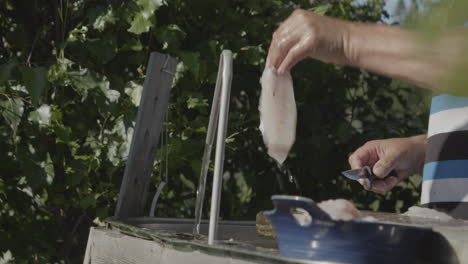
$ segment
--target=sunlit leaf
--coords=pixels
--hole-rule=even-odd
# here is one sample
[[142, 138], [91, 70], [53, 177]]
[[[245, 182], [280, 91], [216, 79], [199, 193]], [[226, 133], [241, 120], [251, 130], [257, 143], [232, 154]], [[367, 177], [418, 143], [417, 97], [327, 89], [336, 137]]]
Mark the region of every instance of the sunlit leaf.
[[[286, 164], [301, 185], [299, 191], [268, 157], [258, 127], [259, 120], [258, 103], [260, 88], [259, 81], [273, 33], [278, 26], [297, 7], [312, 8], [319, 13], [349, 20], [373, 23], [382, 20], [381, 0], [367, 0], [357, 7], [350, 1], [256, 1], [164, 1], [144, 0], [112, 1], [35, 1], [31, 8], [24, 8], [24, 1], [6, 0], [0, 20], [1, 37], [0, 63], [16, 62], [15, 67], [4, 63], [0, 69], [0, 171], [4, 177], [0, 177], [0, 241], [8, 241], [3, 250], [11, 250], [16, 263], [74, 263], [80, 261], [90, 225], [96, 217], [103, 219], [114, 212], [135, 123], [150, 52], [157, 51], [178, 58], [175, 80], [171, 90], [161, 149], [158, 145], [158, 154], [168, 154], [168, 184], [163, 190], [157, 213], [159, 217], [192, 217], [211, 104], [219, 63], [219, 54], [224, 49], [231, 49], [235, 55], [224, 165], [223, 203], [220, 217], [224, 219], [252, 220], [258, 211], [272, 208], [271, 195], [282, 193], [304, 195], [317, 201], [341, 197], [351, 200], [362, 209], [385, 211], [403, 210], [420, 199], [420, 182], [410, 179], [384, 197], [363, 190], [359, 184], [345, 179], [338, 172], [349, 168], [348, 156], [366, 141], [391, 137], [403, 137], [425, 132], [429, 108], [420, 91], [407, 85], [349, 67], [337, 67], [307, 58], [291, 70], [299, 114], [296, 141]], [[155, 162], [151, 182], [158, 185], [161, 163]], [[209, 169], [206, 197], [209, 197], [214, 160]], [[49, 68], [47, 75], [33, 73], [40, 67]], [[156, 188], [149, 188], [147, 206], [151, 201]], [[204, 218], [209, 214], [209, 199], [205, 199]], [[40, 247], [24, 247], [38, 242], [42, 241]], [[212, 161], [216, 153], [213, 145]]]
[[251, 187], [249, 186], [245, 180], [244, 174], [239, 172], [234, 174], [234, 178], [239, 191], [237, 195], [241, 203], [245, 203], [250, 201], [253, 197], [253, 191]]
[[17, 130], [21, 120], [24, 110], [24, 104], [22, 100], [18, 98], [13, 98], [15, 99], [12, 99], [0, 101], [0, 111], [3, 117], [9, 125], [15, 134]]
[[116, 18], [112, 8], [110, 6], [108, 9], [107, 7], [107, 12], [104, 14], [102, 14], [97, 17], [96, 18], [93, 23], [93, 27], [98, 30], [101, 31], [103, 31], [107, 25], [110, 25], [115, 23], [117, 18]]
[[312, 9], [312, 13], [313, 12], [320, 15], [325, 15], [327, 12], [332, 6], [332, 4], [325, 4], [321, 5]]
[[196, 97], [189, 97], [187, 101], [187, 107], [190, 109], [201, 107], [205, 107], [209, 105], [208, 104], [207, 100], [202, 98]]
[[148, 32], [151, 27], [154, 26], [153, 17], [154, 11], [160, 7], [163, 1], [157, 0], [138, 0], [137, 2], [141, 9], [134, 17], [131, 23], [131, 27], [127, 30], [130, 32], [138, 35], [145, 32]]
[[48, 105], [41, 105], [38, 109], [34, 111], [29, 114], [28, 120], [35, 123], [39, 125], [39, 127], [45, 127], [49, 125], [50, 124], [51, 114], [50, 106]]
[[129, 83], [127, 88], [125, 88], [125, 93], [129, 96], [130, 96], [132, 102], [135, 106], [139, 106], [141, 97], [142, 89], [143, 91], [143, 86], [132, 81]]
[[145, 32], [148, 32], [151, 27], [154, 26], [153, 22], [151, 21], [151, 17], [144, 16], [144, 14], [138, 13], [136, 15], [131, 23], [131, 27], [127, 30], [130, 32], [138, 35]]
[[149, 11], [153, 12], [163, 4], [163, 0], [137, 0], [138, 5], [140, 5], [144, 11]]
[[188, 179], [182, 174], [180, 174], [179, 177], [181, 181], [185, 187], [192, 191], [195, 191], [195, 186], [194, 182], [193, 182]]

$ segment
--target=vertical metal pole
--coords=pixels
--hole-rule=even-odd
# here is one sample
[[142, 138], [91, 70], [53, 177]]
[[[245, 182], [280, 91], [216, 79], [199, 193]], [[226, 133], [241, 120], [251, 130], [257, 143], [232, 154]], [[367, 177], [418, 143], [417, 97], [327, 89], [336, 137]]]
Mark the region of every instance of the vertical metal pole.
[[210, 163], [212, 147], [217, 129], [217, 125], [219, 117], [219, 106], [222, 78], [223, 68], [223, 58], [221, 55], [219, 62], [219, 66], [215, 88], [210, 115], [209, 123], [207, 133], [204, 152], [203, 154], [201, 171], [196, 195], [195, 212], [195, 223], [193, 228], [193, 232], [196, 236], [200, 234], [200, 226], [202, 215], [204, 199], [206, 187], [206, 183], [207, 175]]
[[224, 50], [222, 54], [222, 66], [223, 70], [222, 77], [222, 85], [220, 103], [220, 107], [216, 145], [215, 162], [211, 202], [210, 215], [208, 239], [208, 244], [212, 245], [216, 237], [221, 196], [222, 183], [224, 156], [225, 142], [227, 127], [229, 105], [232, 76], [232, 52], [228, 50]]

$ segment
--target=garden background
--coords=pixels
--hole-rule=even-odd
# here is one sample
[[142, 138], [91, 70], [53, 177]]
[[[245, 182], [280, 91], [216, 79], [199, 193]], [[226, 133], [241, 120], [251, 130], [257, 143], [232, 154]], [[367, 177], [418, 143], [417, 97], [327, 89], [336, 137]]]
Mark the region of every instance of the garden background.
[[224, 49], [231, 49], [235, 57], [222, 198], [221, 217], [225, 219], [253, 219], [258, 211], [271, 209], [270, 195], [281, 193], [304, 195], [317, 201], [333, 198], [351, 199], [359, 209], [400, 212], [418, 203], [421, 179], [416, 175], [384, 195], [365, 192], [361, 186], [340, 176], [340, 171], [348, 169], [347, 158], [358, 147], [369, 140], [413, 135], [425, 132], [428, 118], [428, 94], [421, 90], [359, 69], [331, 65], [312, 60], [301, 62], [292, 71], [298, 110], [297, 140], [285, 164], [298, 181], [299, 189], [266, 153], [258, 127], [259, 123], [258, 103], [260, 88], [259, 82], [272, 34], [279, 23], [298, 7], [318, 13], [353, 21], [374, 22], [389, 19], [381, 1], [342, 1], [168, 0], [163, 2], [156, 0], [2, 0], [0, 7], [0, 255], [8, 256], [14, 263], [81, 263], [90, 226], [100, 224], [105, 218], [113, 215], [131, 139], [149, 53], [156, 50], [177, 57], [179, 61], [165, 128], [169, 137], [161, 152], [168, 152], [168, 159], [159, 153], [155, 162], [150, 193], [151, 198], [162, 179], [167, 164], [169, 182], [162, 192], [156, 213], [159, 217], [194, 217], [194, 205], [206, 130], [220, 53]]

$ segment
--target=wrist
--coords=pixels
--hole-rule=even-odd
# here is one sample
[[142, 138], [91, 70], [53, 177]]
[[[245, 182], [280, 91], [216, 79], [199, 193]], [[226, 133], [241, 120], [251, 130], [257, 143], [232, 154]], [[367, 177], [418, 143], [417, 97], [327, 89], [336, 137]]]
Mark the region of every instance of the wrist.
[[420, 146], [424, 146], [424, 149], [427, 141], [427, 136], [426, 134], [422, 134], [420, 135], [409, 137], [409, 138], [412, 142]]
[[378, 46], [382, 44], [383, 33], [387, 33], [383, 30], [389, 27], [385, 25], [363, 23], [361, 22], [351, 22], [348, 26], [347, 44], [344, 51], [345, 56], [346, 56], [350, 66], [361, 68], [368, 70], [372, 70], [369, 64], [368, 58], [374, 58], [382, 55], [382, 52], [378, 50]]
[[363, 35], [362, 35], [364, 24], [363, 23], [349, 22], [346, 27], [343, 38], [343, 53], [346, 60], [348, 66], [351, 66], [361, 68], [361, 58], [363, 51], [363, 45], [362, 41]]
[[426, 134], [422, 134], [417, 136], [409, 137], [409, 140], [412, 142], [414, 154], [413, 152], [414, 157], [415, 155], [415, 160], [417, 164], [417, 172], [422, 175], [422, 172], [425, 160], [425, 156], [427, 141], [427, 136]]

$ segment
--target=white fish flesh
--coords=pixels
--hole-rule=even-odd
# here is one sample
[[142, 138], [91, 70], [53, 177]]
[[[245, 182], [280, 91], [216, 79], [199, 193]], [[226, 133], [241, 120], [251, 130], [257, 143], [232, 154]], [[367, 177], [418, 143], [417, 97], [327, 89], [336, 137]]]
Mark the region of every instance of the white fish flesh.
[[318, 202], [318, 206], [330, 216], [334, 220], [339, 220], [348, 221], [361, 218], [361, 215], [358, 209], [356, 209], [352, 203], [344, 199], [338, 199], [334, 200], [332, 199], [330, 200], [326, 200], [319, 203]]
[[447, 214], [433, 209], [420, 207], [417, 206], [413, 206], [409, 208], [407, 212], [403, 213], [402, 215], [413, 217], [419, 217], [436, 219], [441, 220], [450, 220], [454, 219], [454, 218]]
[[259, 106], [260, 116], [260, 130], [263, 136], [264, 142], [268, 150], [268, 154], [280, 164], [284, 162], [295, 140], [297, 116], [297, 112], [292, 79], [289, 72], [282, 75], [278, 75], [274, 67], [266, 67], [261, 77], [260, 82], [262, 87]]

